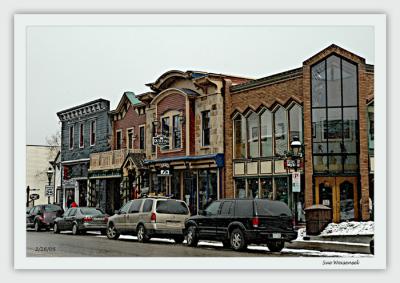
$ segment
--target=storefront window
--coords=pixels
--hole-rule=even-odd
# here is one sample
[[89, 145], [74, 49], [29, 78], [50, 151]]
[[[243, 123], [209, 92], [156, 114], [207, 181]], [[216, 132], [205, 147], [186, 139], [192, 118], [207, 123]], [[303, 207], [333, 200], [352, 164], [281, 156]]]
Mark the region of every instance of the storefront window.
[[237, 178], [239, 179], [235, 179], [235, 197], [238, 198], [245, 198], [246, 196], [246, 184], [245, 179], [241, 178]]
[[271, 199], [272, 201], [273, 197], [273, 191], [272, 182], [272, 178], [260, 178], [261, 186], [261, 193], [260, 198], [264, 198]]
[[174, 117], [173, 115], [173, 148], [181, 148], [181, 134], [180, 119], [179, 115], [175, 115]]
[[[170, 132], [170, 124], [169, 117], [165, 117], [163, 118], [162, 119], [162, 135], [166, 137], [167, 140], [169, 140]], [[169, 144], [161, 146], [161, 150], [168, 150], [170, 149], [170, 145]]]
[[246, 124], [244, 118], [240, 115], [235, 118], [234, 123], [234, 135], [235, 151], [234, 158], [246, 158]]
[[199, 170], [198, 184], [199, 204], [199, 209], [204, 209], [212, 200], [216, 200], [217, 198], [217, 175], [215, 171], [213, 170]]
[[249, 158], [256, 157], [260, 156], [259, 155], [259, 117], [256, 113], [252, 112], [247, 118], [247, 126], [248, 134], [247, 132], [248, 142], [248, 154]]
[[325, 61], [323, 61], [313, 67], [311, 71], [312, 81], [312, 107], [325, 107], [326, 105], [326, 85], [325, 80], [326, 76], [325, 71]]
[[261, 122], [260, 120], [261, 126], [261, 156], [264, 157], [268, 157], [273, 156], [273, 150], [272, 121], [272, 114], [269, 110], [265, 110], [261, 115]]
[[177, 199], [181, 199], [180, 188], [180, 172], [182, 171], [174, 170], [173, 171], [171, 181], [171, 192], [172, 198]]
[[340, 59], [336, 56], [330, 56], [327, 60], [327, 72], [326, 70], [327, 76], [327, 102], [328, 106], [340, 106], [342, 102], [341, 99], [341, 78]]
[[287, 123], [287, 118], [286, 111], [283, 107], [279, 107], [279, 109], [275, 112], [274, 116], [275, 124], [275, 151], [276, 155], [284, 155], [288, 148]]
[[291, 108], [289, 112], [290, 120], [290, 140], [292, 141], [294, 137], [298, 137], [301, 143], [303, 143], [303, 129], [302, 112], [302, 108], [301, 106], [296, 104]]
[[259, 198], [259, 180], [258, 178], [256, 179], [248, 179], [248, 186], [247, 197], [250, 198]]
[[289, 199], [289, 193], [288, 178], [286, 177], [276, 177], [278, 178], [274, 178], [275, 187], [276, 195], [276, 200], [286, 202], [284, 203], [288, 204]]

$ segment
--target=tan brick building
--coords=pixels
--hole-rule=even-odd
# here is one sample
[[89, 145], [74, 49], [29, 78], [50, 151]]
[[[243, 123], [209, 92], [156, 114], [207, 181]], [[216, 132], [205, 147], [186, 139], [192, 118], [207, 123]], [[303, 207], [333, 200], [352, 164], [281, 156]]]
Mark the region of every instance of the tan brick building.
[[[277, 199], [286, 202], [296, 214], [298, 220], [304, 220], [303, 209], [319, 202], [332, 208], [334, 222], [355, 219], [369, 220], [373, 193], [373, 66], [367, 64], [363, 58], [335, 45], [332, 45], [303, 62], [303, 66], [289, 71], [231, 86], [229, 79], [225, 79], [225, 133], [224, 137], [225, 171], [225, 186], [224, 197], [255, 197]], [[296, 136], [303, 146], [295, 167], [286, 166], [291, 158], [291, 143]], [[301, 173], [300, 192], [292, 190], [292, 174], [295, 170]]]

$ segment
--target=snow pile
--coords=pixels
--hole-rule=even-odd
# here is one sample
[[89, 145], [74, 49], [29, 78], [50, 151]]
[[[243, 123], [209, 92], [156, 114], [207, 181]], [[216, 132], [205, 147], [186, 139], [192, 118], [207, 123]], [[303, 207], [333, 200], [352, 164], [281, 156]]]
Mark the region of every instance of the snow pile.
[[306, 228], [301, 228], [297, 230], [298, 234], [296, 241], [303, 241], [303, 239], [306, 235]]
[[356, 222], [353, 221], [349, 222], [335, 223], [331, 223], [321, 232], [320, 236], [341, 235], [345, 236], [348, 235], [369, 235], [374, 234], [374, 223], [373, 221], [363, 222]]

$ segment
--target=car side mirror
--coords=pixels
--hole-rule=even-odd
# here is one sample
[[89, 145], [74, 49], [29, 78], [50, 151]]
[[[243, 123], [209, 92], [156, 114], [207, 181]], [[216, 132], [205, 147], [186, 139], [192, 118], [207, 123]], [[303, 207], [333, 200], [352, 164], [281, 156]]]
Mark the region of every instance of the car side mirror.
[[25, 213], [28, 215], [31, 213], [28, 211]]
[[120, 210], [115, 210], [114, 213], [116, 214], [120, 214]]

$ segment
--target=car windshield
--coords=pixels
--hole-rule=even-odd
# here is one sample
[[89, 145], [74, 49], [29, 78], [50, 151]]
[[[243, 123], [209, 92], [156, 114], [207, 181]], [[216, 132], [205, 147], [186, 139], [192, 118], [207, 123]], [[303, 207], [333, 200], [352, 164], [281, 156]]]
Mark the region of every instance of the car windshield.
[[45, 211], [48, 212], [55, 212], [60, 211], [63, 209], [60, 206], [56, 205], [46, 205], [45, 207]]
[[259, 199], [255, 201], [257, 209], [257, 215], [264, 216], [292, 216], [291, 210], [289, 208], [284, 202], [279, 201], [275, 201], [263, 199]]
[[100, 215], [104, 213], [100, 210], [95, 208], [80, 208], [81, 213], [84, 215]]
[[170, 214], [188, 214], [189, 212], [187, 207], [185, 203], [181, 201], [171, 200], [159, 200], [157, 203], [156, 209], [157, 213]]

